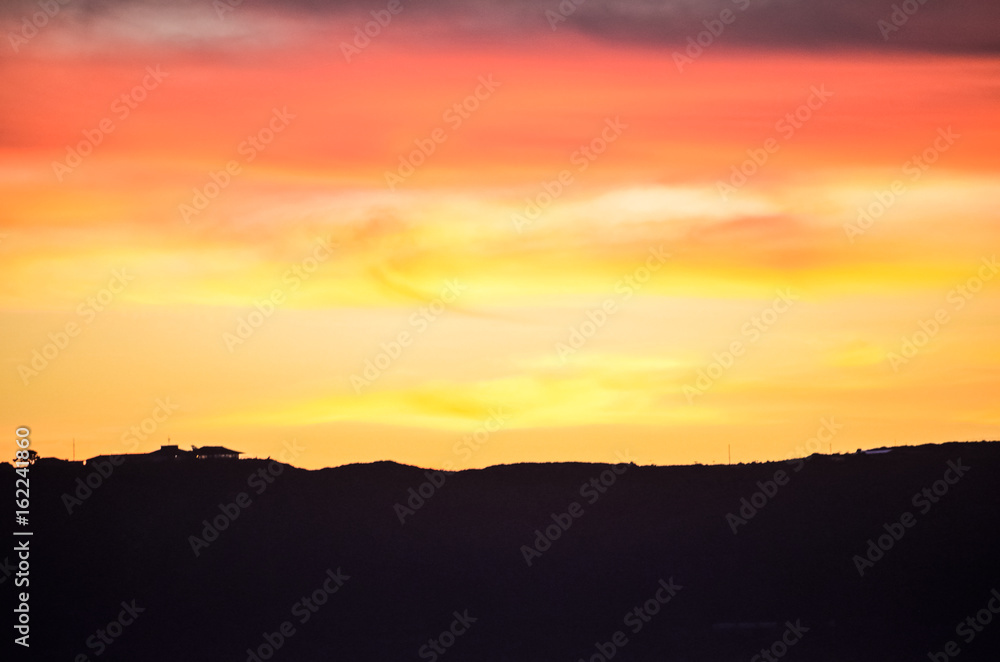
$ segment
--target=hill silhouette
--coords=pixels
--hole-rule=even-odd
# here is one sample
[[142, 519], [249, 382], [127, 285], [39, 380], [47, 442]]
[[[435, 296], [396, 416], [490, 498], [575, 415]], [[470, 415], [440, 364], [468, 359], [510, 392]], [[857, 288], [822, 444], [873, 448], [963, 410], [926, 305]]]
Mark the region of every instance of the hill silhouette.
[[[828, 661], [924, 660], [953, 640], [963, 660], [995, 660], [1000, 646], [1000, 622], [979, 626], [970, 641], [956, 631], [962, 620], [986, 608], [1000, 581], [1000, 444], [981, 442], [900, 448], [884, 454], [816, 455], [795, 462], [671, 467], [569, 463], [506, 465], [444, 474], [387, 462], [309, 471], [259, 460], [124, 464], [82, 490], [96, 466], [41, 459], [32, 469], [32, 647], [47, 660], [221, 661], [272, 660], [435, 660], [458, 661], [697, 660], [712, 661], [778, 659]], [[13, 467], [1, 466], [13, 485]]]

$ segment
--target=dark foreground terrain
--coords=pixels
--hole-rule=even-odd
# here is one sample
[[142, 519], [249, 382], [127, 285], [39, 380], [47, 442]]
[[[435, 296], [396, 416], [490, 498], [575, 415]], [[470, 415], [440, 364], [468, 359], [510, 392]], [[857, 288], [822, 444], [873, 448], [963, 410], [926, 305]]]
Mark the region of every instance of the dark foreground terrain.
[[[78, 479], [96, 484], [96, 467], [44, 459], [31, 468], [30, 647], [4, 659], [168, 661], [327, 660], [557, 661], [766, 660], [869, 661], [1000, 659], [1000, 563], [1000, 443], [963, 443], [900, 449], [877, 455], [816, 456], [797, 462], [726, 466], [659, 467], [564, 464], [503, 466], [428, 477], [424, 470], [386, 462], [310, 471], [260, 461], [205, 461], [117, 466], [88, 496]], [[3, 567], [7, 637], [16, 595], [10, 565]], [[2, 464], [0, 474], [13, 493], [13, 467]], [[10, 544], [0, 557], [17, 560]]]

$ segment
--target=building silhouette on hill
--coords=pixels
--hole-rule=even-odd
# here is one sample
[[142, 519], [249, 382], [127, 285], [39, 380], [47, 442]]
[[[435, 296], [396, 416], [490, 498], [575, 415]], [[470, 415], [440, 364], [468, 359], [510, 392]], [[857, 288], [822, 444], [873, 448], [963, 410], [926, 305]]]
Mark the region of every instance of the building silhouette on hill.
[[87, 463], [99, 460], [113, 461], [116, 465], [122, 460], [132, 463], [147, 463], [210, 460], [238, 460], [242, 452], [219, 446], [205, 446], [201, 447], [193, 446], [190, 451], [181, 450], [178, 445], [162, 445], [160, 449], [147, 453], [137, 453], [113, 455], [102, 455], [89, 459]]

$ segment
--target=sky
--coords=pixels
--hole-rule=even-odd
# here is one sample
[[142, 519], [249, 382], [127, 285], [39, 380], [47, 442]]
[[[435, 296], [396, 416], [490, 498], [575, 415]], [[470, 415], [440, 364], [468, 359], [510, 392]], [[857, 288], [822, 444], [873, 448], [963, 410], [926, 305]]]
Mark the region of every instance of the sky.
[[516, 462], [724, 463], [776, 460], [815, 452], [999, 437], [1000, 269], [997, 262], [1000, 131], [1000, 5], [986, 0], [916, 3], [754, 0], [500, 2], [144, 1], [15, 1], [0, 9], [0, 330], [0, 394], [5, 429], [28, 426], [40, 455], [67, 458], [215, 444], [309, 468], [382, 460], [455, 470]]

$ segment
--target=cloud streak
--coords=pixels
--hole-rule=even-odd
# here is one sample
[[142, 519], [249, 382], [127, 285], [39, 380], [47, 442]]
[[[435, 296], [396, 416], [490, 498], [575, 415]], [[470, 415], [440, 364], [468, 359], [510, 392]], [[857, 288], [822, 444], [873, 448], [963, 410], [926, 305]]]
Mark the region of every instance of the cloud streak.
[[[566, 16], [557, 25], [560, 31], [575, 32], [609, 42], [669, 49], [684, 45], [727, 9], [735, 16], [718, 41], [730, 49], [860, 50], [989, 53], [1000, 52], [1000, 5], [990, 0], [909, 0], [897, 3], [854, 0], [584, 0], [578, 4], [570, 0], [503, 0], [468, 2], [446, 0], [406, 2], [398, 20], [399, 29], [430, 39], [471, 37], [503, 43], [552, 33], [552, 15]], [[359, 20], [371, 19], [370, 12], [385, 9], [385, 2], [352, 0], [247, 0], [222, 12], [209, 0], [168, 3], [155, 0], [71, 0], [62, 6], [56, 21], [62, 29], [96, 31], [131, 41], [203, 47], [236, 41], [245, 47], [260, 46], [287, 30], [327, 31], [345, 36]], [[36, 1], [16, 0], [0, 9], [6, 29], [11, 30], [40, 9]]]

